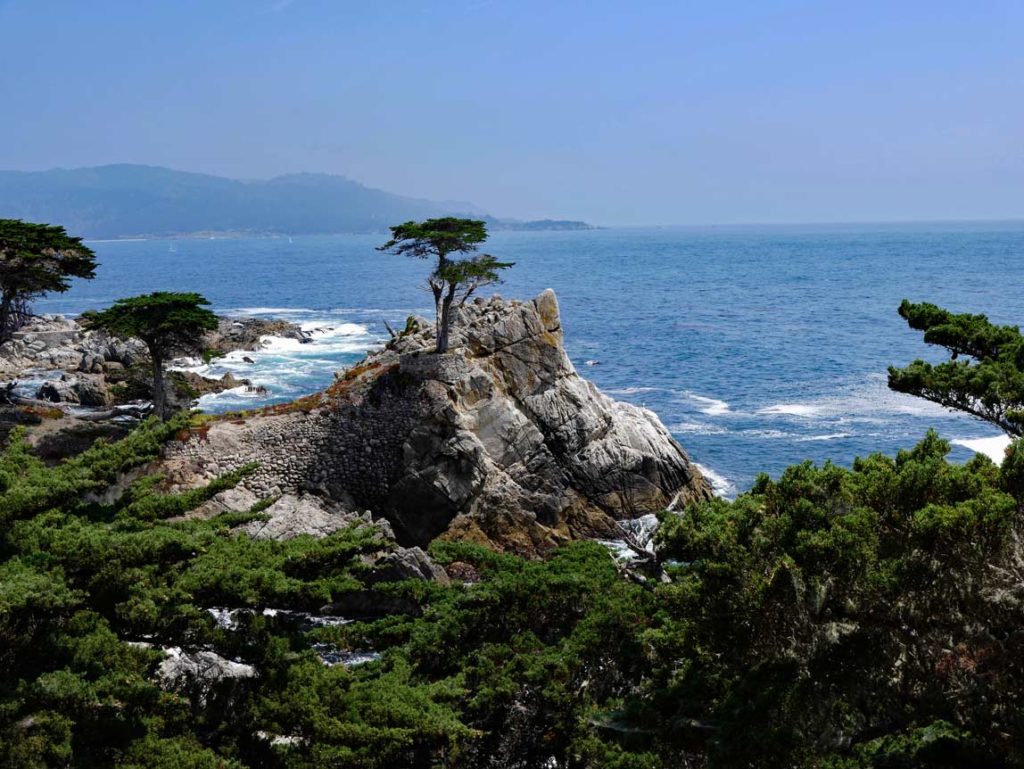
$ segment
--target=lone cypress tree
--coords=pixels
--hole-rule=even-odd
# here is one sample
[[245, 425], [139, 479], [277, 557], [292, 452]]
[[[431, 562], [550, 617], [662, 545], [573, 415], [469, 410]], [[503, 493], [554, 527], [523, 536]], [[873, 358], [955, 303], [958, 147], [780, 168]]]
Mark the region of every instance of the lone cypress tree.
[[894, 390], [918, 396], [946, 407], [964, 412], [996, 425], [1015, 438], [1024, 437], [1024, 340], [1018, 327], [993, 325], [983, 314], [956, 314], [930, 303], [914, 303], [904, 300], [899, 307], [899, 313], [912, 329], [923, 331], [924, 342], [945, 348], [950, 354], [950, 360], [934, 365], [919, 359], [902, 368], [889, 367], [889, 387]]
[[436, 353], [445, 353], [448, 349], [453, 310], [465, 303], [473, 293], [481, 287], [501, 281], [499, 271], [509, 268], [515, 263], [499, 261], [489, 254], [479, 254], [469, 258], [457, 259], [456, 255], [475, 253], [488, 236], [485, 221], [447, 217], [415, 222], [411, 221], [390, 228], [393, 237], [376, 250], [424, 259], [435, 258], [435, 267], [426, 280], [435, 302]]
[[11, 219], [0, 219], [0, 344], [9, 339], [30, 314], [29, 303], [32, 299], [49, 292], [65, 292], [70, 286], [70, 278], [77, 277], [89, 279], [94, 277], [96, 264], [94, 252], [83, 244], [81, 238], [69, 236], [63, 227]]
[[217, 316], [205, 307], [210, 302], [198, 293], [155, 292], [150, 294], [120, 299], [104, 311], [84, 313], [83, 317], [87, 328], [105, 330], [117, 336], [138, 338], [146, 344], [152, 360], [154, 414], [165, 420], [171, 413], [167, 402], [164, 369], [165, 362], [177, 354], [199, 353], [204, 332], [217, 328]]

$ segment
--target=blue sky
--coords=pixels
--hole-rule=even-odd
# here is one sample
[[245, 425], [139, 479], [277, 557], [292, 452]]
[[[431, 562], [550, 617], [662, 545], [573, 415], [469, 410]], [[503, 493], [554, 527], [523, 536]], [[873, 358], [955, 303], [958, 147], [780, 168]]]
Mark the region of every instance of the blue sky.
[[1024, 2], [865, 1], [860, 2], [576, 0], [376, 0], [0, 0], [0, 168], [28, 170], [132, 161], [250, 179], [303, 170], [343, 174], [374, 187], [429, 198], [467, 200], [500, 216], [580, 218], [604, 224], [856, 221], [1024, 217]]

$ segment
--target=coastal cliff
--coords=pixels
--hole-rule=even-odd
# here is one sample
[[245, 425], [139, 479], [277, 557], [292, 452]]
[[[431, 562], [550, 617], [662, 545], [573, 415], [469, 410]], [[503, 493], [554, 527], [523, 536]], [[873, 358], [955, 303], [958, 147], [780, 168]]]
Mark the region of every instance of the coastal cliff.
[[614, 522], [712, 496], [710, 486], [653, 413], [610, 398], [579, 376], [565, 352], [557, 298], [549, 289], [530, 302], [480, 298], [461, 309], [452, 332], [452, 352], [435, 356], [432, 323], [412, 318], [404, 332], [343, 374], [322, 394], [260, 413], [212, 420], [168, 450], [164, 469], [179, 486], [194, 486], [252, 461], [260, 465], [242, 484], [259, 497], [307, 491], [352, 510], [368, 510], [389, 522], [401, 544], [422, 545], [437, 537], [473, 541], [522, 554], [538, 554], [573, 539], [622, 536]]

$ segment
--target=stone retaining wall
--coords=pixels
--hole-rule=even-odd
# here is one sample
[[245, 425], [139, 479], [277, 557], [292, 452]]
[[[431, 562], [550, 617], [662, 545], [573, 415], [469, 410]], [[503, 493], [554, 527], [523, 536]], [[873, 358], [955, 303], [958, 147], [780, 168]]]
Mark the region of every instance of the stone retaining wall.
[[400, 356], [400, 371], [418, 380], [435, 380], [448, 383], [456, 382], [469, 372], [469, 365], [465, 356], [460, 353], [449, 352], [441, 354], [431, 353], [408, 353]]

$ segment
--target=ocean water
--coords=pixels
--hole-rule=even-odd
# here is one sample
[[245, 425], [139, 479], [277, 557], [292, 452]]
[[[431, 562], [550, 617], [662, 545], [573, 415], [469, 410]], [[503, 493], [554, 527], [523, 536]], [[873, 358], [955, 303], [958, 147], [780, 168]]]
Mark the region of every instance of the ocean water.
[[[942, 353], [926, 346], [895, 312], [900, 300], [931, 301], [959, 311], [983, 312], [1001, 324], [1024, 321], [1024, 223], [612, 229], [577, 232], [495, 232], [486, 250], [516, 263], [499, 293], [528, 299], [549, 286], [559, 295], [568, 350], [579, 371], [609, 394], [652, 408], [725, 494], [747, 489], [759, 471], [774, 474], [803, 459], [849, 464], [855, 456], [910, 447], [932, 426], [955, 443], [953, 458], [965, 460], [1000, 432], [988, 425], [886, 389], [885, 367], [921, 357], [938, 361]], [[374, 251], [384, 237], [370, 234], [322, 237], [92, 242], [100, 261], [97, 278], [37, 303], [38, 311], [72, 313], [104, 306], [119, 297], [156, 290], [196, 290], [206, 295], [219, 313], [288, 318], [315, 332], [313, 345], [274, 339], [247, 364], [238, 353], [203, 370], [215, 376], [230, 370], [268, 388], [266, 396], [234, 391], [203, 399], [202, 407], [217, 411], [286, 400], [326, 387], [334, 374], [386, 337], [384, 320], [400, 326], [409, 313], [431, 314], [431, 303], [421, 286], [429, 264]]]

